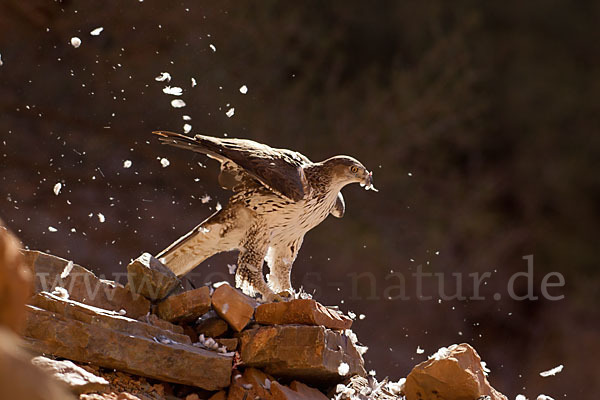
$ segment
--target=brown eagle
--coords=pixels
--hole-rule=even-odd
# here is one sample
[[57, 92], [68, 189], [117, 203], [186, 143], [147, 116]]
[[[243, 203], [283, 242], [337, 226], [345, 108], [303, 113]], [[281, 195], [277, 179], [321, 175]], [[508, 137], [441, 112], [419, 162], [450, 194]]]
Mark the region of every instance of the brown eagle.
[[[222, 168], [218, 179], [221, 186], [234, 192], [227, 205], [208, 218], [157, 255], [178, 277], [192, 270], [208, 257], [223, 251], [240, 250], [235, 278], [236, 286], [249, 295], [260, 294], [264, 301], [282, 300], [278, 293], [293, 293], [291, 282], [291, 268], [307, 232], [319, 224], [330, 214], [340, 219], [344, 214], [345, 204], [340, 190], [347, 184], [359, 183], [367, 189], [374, 190], [371, 173], [357, 160], [348, 156], [337, 156], [315, 163], [300, 153], [285, 149], [277, 149], [250, 140], [221, 138], [199, 135], [192, 137], [165, 131], [155, 131], [162, 143], [204, 154], [220, 162]], [[264, 259], [268, 263], [270, 271], [265, 282], [262, 271]]]

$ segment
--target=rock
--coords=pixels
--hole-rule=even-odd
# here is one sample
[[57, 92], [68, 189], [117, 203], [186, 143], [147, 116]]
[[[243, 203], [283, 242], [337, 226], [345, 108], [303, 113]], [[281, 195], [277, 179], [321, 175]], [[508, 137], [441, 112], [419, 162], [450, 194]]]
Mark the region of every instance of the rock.
[[270, 392], [271, 383], [274, 381], [274, 378], [255, 368], [247, 368], [242, 375], [238, 374], [234, 374], [228, 393], [227, 400], [261, 399], [272, 400], [273, 398]]
[[[267, 326], [244, 331], [240, 336], [240, 350], [241, 358], [245, 365], [262, 369], [273, 376], [289, 379], [297, 379], [301, 381], [318, 385], [339, 383], [348, 377], [357, 374], [362, 376], [366, 375], [364, 368], [364, 361], [349, 337], [321, 326], [289, 325]], [[346, 375], [340, 375], [339, 370], [343, 362], [348, 366]]]
[[187, 335], [177, 333], [167, 330], [120, 315], [117, 313], [91, 306], [68, 299], [64, 299], [47, 292], [40, 292], [29, 301], [31, 305], [47, 310], [84, 323], [96, 325], [121, 332], [154, 340], [154, 338], [160, 337], [168, 339], [174, 342], [186, 344], [191, 344], [191, 340]]
[[214, 340], [221, 345], [226, 347], [227, 351], [236, 351], [239, 343], [239, 339], [235, 338], [222, 338]]
[[127, 274], [129, 287], [135, 293], [140, 294], [151, 300], [159, 300], [163, 299], [173, 290], [182, 283], [171, 270], [157, 259], [148, 253], [144, 253], [127, 266]]
[[223, 319], [237, 332], [241, 332], [251, 320], [253, 316], [256, 303], [250, 298], [226, 283], [216, 288], [212, 296], [212, 305], [217, 314]]
[[22, 255], [20, 251], [21, 246], [18, 240], [4, 227], [0, 220], [0, 325], [5, 326], [17, 332], [21, 329], [24, 318], [24, 306], [25, 302], [30, 296], [32, 292], [32, 277], [30, 271], [24, 264]]
[[155, 326], [156, 326], [164, 330], [168, 330], [176, 333], [183, 334], [184, 330], [182, 326], [173, 324], [169, 322], [159, 318], [156, 314], [148, 314], [138, 319], [141, 321]]
[[257, 323], [265, 325], [276, 325], [295, 324], [312, 325], [317, 326], [321, 325], [331, 329], [343, 330], [351, 328], [352, 320], [339, 312], [325, 307], [314, 300], [310, 299], [296, 299], [290, 301], [264, 304], [257, 306], [255, 313], [255, 319]]
[[66, 385], [76, 394], [80, 394], [92, 392], [100, 392], [107, 391], [110, 387], [109, 382], [105, 379], [95, 375], [78, 366], [69, 360], [60, 361], [51, 359], [41, 356], [31, 359], [32, 364], [41, 369]]
[[298, 381], [293, 381], [288, 387], [275, 382], [271, 383], [271, 393], [274, 400], [328, 400], [328, 397], [318, 390], [310, 387]]
[[75, 400], [65, 388], [45, 373], [30, 363], [31, 356], [21, 348], [23, 344], [20, 338], [11, 331], [3, 327], [0, 327], [0, 399], [21, 400]]
[[220, 336], [224, 334], [228, 331], [229, 326], [226, 321], [217, 316], [214, 312], [215, 311], [211, 311], [202, 316], [195, 327], [195, 329], [198, 334], [202, 334], [206, 337], [211, 337], [215, 338]]
[[198, 342], [199, 338], [199, 337], [194, 328], [189, 325], [182, 325], [182, 329], [184, 330], [184, 334], [188, 336], [190, 339], [192, 343], [194, 343]]
[[475, 350], [468, 344], [453, 345], [447, 348], [442, 348], [428, 360], [416, 365], [405, 380], [404, 392], [407, 400], [436, 400], [442, 398], [461, 400], [476, 399], [482, 396], [490, 396], [491, 400], [507, 400], [507, 398], [490, 386], [481, 365], [481, 359]]
[[159, 317], [168, 321], [177, 323], [182, 322], [184, 323], [194, 321], [209, 310], [211, 306], [211, 300], [208, 286], [202, 287], [167, 297], [166, 299], [159, 303], [156, 310]]
[[78, 265], [61, 258], [37, 251], [23, 251], [26, 265], [30, 266], [35, 275], [34, 278], [35, 292], [52, 292], [57, 285], [67, 290], [70, 299], [96, 307], [118, 312], [123, 309], [129, 318], [138, 318], [147, 314], [150, 309], [150, 302], [142, 296], [135, 295], [121, 284], [108, 280], [100, 279], [90, 271]]
[[106, 316], [101, 316], [99, 323], [93, 319], [85, 322], [54, 312], [27, 305], [27, 314], [25, 338], [29, 348], [35, 352], [49, 354], [82, 362], [88, 362], [102, 367], [114, 369], [162, 381], [194, 386], [209, 390], [219, 390], [229, 385], [232, 365], [232, 357], [209, 351], [186, 344], [174, 342], [166, 334], [150, 338], [139, 333], [149, 328], [159, 330], [159, 328], [133, 320], [124, 321], [125, 325], [115, 330], [106, 321]]
[[257, 369], [251, 368], [247, 368], [242, 375], [234, 375], [232, 383], [229, 389], [228, 400], [260, 399], [269, 400], [327, 400], [328, 398], [318, 390], [310, 387], [297, 381], [293, 381], [289, 387], [280, 384], [271, 376]]

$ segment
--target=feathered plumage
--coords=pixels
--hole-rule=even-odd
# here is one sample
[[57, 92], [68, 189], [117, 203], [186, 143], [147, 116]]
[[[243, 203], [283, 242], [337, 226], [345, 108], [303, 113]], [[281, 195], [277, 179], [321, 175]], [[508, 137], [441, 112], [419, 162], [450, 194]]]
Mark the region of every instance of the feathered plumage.
[[[203, 135], [192, 137], [165, 131], [154, 132], [162, 143], [204, 154], [220, 162], [222, 167], [219, 179], [221, 186], [234, 192], [227, 205], [157, 255], [170, 268], [179, 276], [189, 272], [205, 259], [219, 252], [236, 249], [240, 251], [236, 276], [236, 286], [240, 287], [248, 294], [260, 293], [267, 302], [279, 298], [276, 292], [292, 291], [290, 272], [306, 232], [321, 223], [330, 213], [340, 219], [345, 211], [345, 203], [340, 191], [346, 184], [356, 182], [368, 189], [375, 190], [372, 184], [372, 174], [356, 159], [346, 156], [337, 156], [315, 164], [300, 153], [285, 149], [278, 149], [246, 139], [217, 138]], [[265, 257], [270, 268], [267, 285], [263, 276], [262, 267]]]

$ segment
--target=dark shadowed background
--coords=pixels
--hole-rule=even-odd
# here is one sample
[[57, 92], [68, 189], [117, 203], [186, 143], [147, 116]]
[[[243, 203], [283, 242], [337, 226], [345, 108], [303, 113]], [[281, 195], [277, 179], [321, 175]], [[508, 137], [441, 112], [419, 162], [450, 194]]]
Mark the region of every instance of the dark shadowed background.
[[[534, 399], [540, 392], [557, 398], [592, 399], [599, 390], [600, 334], [598, 247], [600, 207], [600, 51], [600, 3], [591, 1], [378, 1], [293, 2], [179, 1], [83, 1], [1, 0], [0, 13], [0, 215], [28, 247], [61, 255], [112, 279], [143, 251], [156, 253], [212, 213], [229, 196], [216, 185], [217, 163], [190, 152], [160, 146], [150, 133], [154, 129], [183, 130], [184, 122], [192, 125], [192, 133], [247, 138], [300, 151], [315, 161], [337, 154], [354, 155], [373, 171], [379, 193], [365, 192], [357, 185], [344, 189], [348, 209], [343, 220], [330, 218], [307, 235], [293, 272], [294, 286], [304, 285], [319, 300], [357, 314], [354, 330], [369, 349], [366, 368], [396, 380], [440, 347], [459, 342], [473, 343], [491, 370], [491, 384], [512, 398], [520, 392]], [[462, 273], [463, 295], [474, 295], [470, 273], [489, 274], [479, 292], [486, 300], [444, 300], [436, 277], [424, 278], [423, 294], [432, 300], [416, 299], [418, 265], [424, 272], [441, 274], [446, 295], [457, 293], [456, 273]], [[534, 300], [510, 300], [506, 288], [512, 274], [527, 269], [526, 255], [534, 255]], [[209, 260], [191, 277], [195, 283], [231, 279], [226, 264], [236, 262], [234, 253]], [[549, 290], [563, 301], [542, 299], [540, 286], [546, 273], [563, 273], [566, 286]], [[162, 93], [165, 85], [183, 87], [184, 109], [170, 106], [175, 96]], [[564, 363], [563, 373], [543, 379], [538, 373]], [[404, 275], [407, 300], [399, 299], [400, 274]], [[156, 82], [160, 72], [170, 72], [172, 82]], [[516, 285], [520, 295], [528, 290], [524, 277]], [[73, 35], [82, 39], [79, 49], [69, 44]], [[105, 28], [97, 37], [89, 34], [97, 27]], [[63, 186], [58, 196], [52, 190], [58, 182]]]

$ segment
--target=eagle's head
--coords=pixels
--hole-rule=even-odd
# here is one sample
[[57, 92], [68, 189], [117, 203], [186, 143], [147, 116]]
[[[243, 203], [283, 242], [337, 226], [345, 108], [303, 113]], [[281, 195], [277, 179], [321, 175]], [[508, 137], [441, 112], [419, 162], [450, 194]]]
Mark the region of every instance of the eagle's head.
[[342, 187], [348, 184], [355, 183], [359, 183], [367, 190], [371, 190], [378, 191], [374, 188], [373, 183], [372, 172], [368, 171], [361, 162], [352, 157], [342, 155], [329, 158], [322, 163], [329, 170], [333, 185]]

